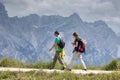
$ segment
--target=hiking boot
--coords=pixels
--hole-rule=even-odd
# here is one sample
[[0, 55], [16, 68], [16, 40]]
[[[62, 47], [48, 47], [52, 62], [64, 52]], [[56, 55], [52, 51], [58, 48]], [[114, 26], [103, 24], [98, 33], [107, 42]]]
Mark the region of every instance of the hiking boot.
[[50, 70], [54, 68], [49, 68]]
[[66, 70], [71, 71], [73, 70], [68, 68], [68, 69]]
[[83, 69], [81, 70], [87, 71], [87, 69]]
[[55, 69], [51, 67], [52, 68], [48, 68], [51, 70], [52, 69]]
[[65, 70], [67, 68], [64, 67], [60, 70]]

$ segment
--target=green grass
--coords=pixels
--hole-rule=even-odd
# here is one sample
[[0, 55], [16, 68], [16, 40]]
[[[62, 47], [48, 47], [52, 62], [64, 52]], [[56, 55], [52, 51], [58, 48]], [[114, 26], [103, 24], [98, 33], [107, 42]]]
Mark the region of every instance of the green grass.
[[110, 63], [102, 67], [103, 70], [120, 70], [120, 61], [118, 60], [112, 60]]
[[51, 64], [51, 62], [49, 63], [38, 62], [30, 64], [28, 64], [18, 61], [16, 61], [12, 59], [5, 58], [1, 60], [0, 61], [0, 66], [3, 67], [10, 67], [23, 68], [49, 68]]
[[55, 72], [51, 73], [46, 73], [42, 71], [36, 71], [38, 72], [32, 71], [30, 72], [0, 72], [0, 80], [120, 80], [120, 73], [116, 73], [106, 74], [102, 75], [104, 74], [96, 74], [98, 75], [91, 74], [85, 75], [77, 74], [69, 73], [71, 72], [59, 73]]
[[[44, 63], [42, 62], [38, 62], [30, 64], [28, 64], [18, 61], [16, 61], [12, 59], [5, 58], [1, 60], [0, 61], [0, 67], [10, 67], [23, 68], [33, 68], [42, 69], [46, 69], [50, 68], [50, 67], [52, 63], [53, 62], [48, 62]], [[75, 65], [72, 67], [75, 69], [82, 69], [82, 66], [80, 65], [81, 66]], [[58, 62], [55, 67], [55, 69], [60, 69], [61, 67], [61, 66]], [[100, 69], [100, 67], [92, 67], [88, 66], [88, 69], [95, 69], [93, 70], [97, 69]], [[66, 66], [67, 66], [67, 65], [66, 64]]]
[[[9, 67], [24, 68], [33, 68], [42, 69], [46, 69], [50, 68], [50, 67], [52, 63], [50, 62], [42, 63], [44, 62], [38, 62], [30, 64], [28, 64], [18, 61], [16, 61], [12, 59], [5, 58], [1, 60], [0, 61], [0, 67]], [[111, 61], [110, 63], [103, 66], [87, 66], [88, 69], [97, 70], [120, 70], [120, 61], [116, 60]], [[75, 69], [82, 69], [82, 66], [80, 65], [81, 66], [75, 65], [72, 67]], [[60, 69], [61, 67], [61, 65], [57, 63], [55, 67], [55, 69]]]
[[19, 61], [11, 60], [13, 59], [3, 58], [5, 59], [0, 60], [0, 66], [3, 67], [25, 67], [27, 65]]

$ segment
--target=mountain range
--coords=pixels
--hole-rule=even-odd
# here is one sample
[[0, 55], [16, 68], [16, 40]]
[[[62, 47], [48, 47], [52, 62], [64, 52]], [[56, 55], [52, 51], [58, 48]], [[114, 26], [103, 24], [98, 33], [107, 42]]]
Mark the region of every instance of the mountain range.
[[72, 53], [74, 47], [71, 44], [72, 41], [74, 41], [72, 34], [73, 32], [77, 32], [79, 33], [79, 37], [86, 40], [87, 42], [86, 48], [86, 52], [85, 56], [83, 53], [83, 57], [87, 65], [102, 65], [107, 63], [114, 59], [118, 58], [118, 50], [118, 46], [120, 46], [120, 36], [117, 36], [115, 32], [110, 28], [109, 27], [104, 21], [100, 20], [93, 22], [87, 22], [83, 21], [77, 13], [75, 13], [67, 17], [63, 17], [58, 15], [45, 16], [40, 16], [36, 14], [31, 14], [27, 16], [20, 17], [14, 16], [16, 17], [9, 17], [6, 10], [4, 5], [1, 2], [0, 5], [0, 57], [1, 59], [5, 57], [11, 58], [13, 59], [23, 61], [21, 62], [32, 63], [38, 61], [45, 62], [52, 61], [52, 59], [54, 55], [54, 49], [51, 53], [48, 51], [51, 46], [53, 43], [55, 38], [53, 34], [54, 34], [54, 31], [59, 31], [62, 37], [65, 41], [66, 42], [65, 51], [65, 57], [64, 61], [69, 63], [70, 59], [71, 59]]

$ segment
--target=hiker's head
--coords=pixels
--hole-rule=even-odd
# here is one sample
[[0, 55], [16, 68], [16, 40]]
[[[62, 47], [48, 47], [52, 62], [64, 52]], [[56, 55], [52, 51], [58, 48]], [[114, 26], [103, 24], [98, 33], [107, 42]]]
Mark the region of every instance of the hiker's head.
[[60, 34], [59, 33], [58, 31], [55, 31], [54, 34], [56, 37]]
[[78, 37], [78, 33], [76, 32], [74, 32], [73, 35], [74, 38], [77, 38]]

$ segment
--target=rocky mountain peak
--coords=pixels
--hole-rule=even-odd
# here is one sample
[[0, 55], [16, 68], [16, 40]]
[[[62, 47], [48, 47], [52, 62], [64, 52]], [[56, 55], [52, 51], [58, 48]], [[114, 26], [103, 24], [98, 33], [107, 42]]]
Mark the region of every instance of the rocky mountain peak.
[[83, 22], [79, 15], [77, 13], [73, 13], [73, 14], [69, 16], [69, 19], [75, 22]]
[[8, 15], [4, 5], [1, 3], [0, 4], [0, 17], [8, 17]]

